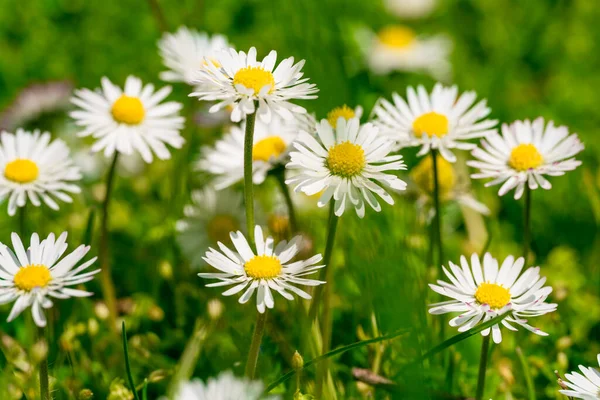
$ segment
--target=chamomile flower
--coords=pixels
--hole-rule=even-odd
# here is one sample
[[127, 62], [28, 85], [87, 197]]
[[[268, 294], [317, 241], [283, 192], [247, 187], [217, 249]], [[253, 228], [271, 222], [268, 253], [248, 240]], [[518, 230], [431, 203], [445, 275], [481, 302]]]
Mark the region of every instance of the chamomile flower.
[[230, 237], [236, 251], [231, 250], [220, 242], [218, 244], [220, 251], [210, 248], [207, 252], [204, 259], [207, 263], [220, 271], [216, 273], [203, 273], [197, 274], [202, 278], [219, 280], [219, 282], [207, 284], [206, 287], [216, 287], [230, 285], [235, 285], [223, 293], [225, 297], [244, 291], [238, 301], [242, 304], [247, 303], [256, 291], [257, 308], [260, 313], [264, 313], [267, 308], [274, 308], [273, 290], [288, 300], [294, 300], [293, 293], [305, 299], [311, 299], [310, 295], [294, 285], [315, 286], [326, 283], [325, 282], [303, 277], [313, 274], [325, 265], [317, 265], [322, 259], [320, 253], [306, 260], [290, 262], [298, 253], [301, 249], [301, 237], [297, 236], [288, 242], [282, 240], [275, 247], [273, 237], [264, 238], [262, 230], [257, 224], [255, 231], [256, 252], [251, 248], [243, 234], [239, 231], [230, 233]]
[[184, 140], [179, 134], [184, 124], [184, 118], [178, 115], [182, 104], [171, 101], [160, 104], [171, 92], [171, 87], [167, 86], [155, 92], [152, 84], [143, 85], [139, 78], [128, 76], [123, 90], [114, 84], [107, 78], [102, 78], [102, 89], [94, 91], [87, 89], [76, 90], [72, 101], [79, 109], [70, 113], [71, 117], [75, 119], [77, 125], [84, 129], [77, 135], [81, 137], [92, 136], [96, 141], [90, 150], [94, 152], [103, 151], [105, 157], [110, 157], [116, 152], [129, 155], [136, 151], [140, 153], [145, 162], [150, 163], [153, 159], [153, 152], [160, 159], [170, 159], [170, 153], [165, 143], [177, 149], [182, 147]]
[[[444, 266], [443, 270], [451, 283], [439, 280], [436, 285], [430, 284], [431, 289], [440, 294], [454, 299], [431, 305], [429, 310], [430, 314], [462, 313], [449, 321], [450, 326], [457, 327], [460, 332], [468, 330], [497, 316], [509, 313], [500, 323], [507, 329], [517, 331], [513, 323], [539, 335], [547, 337], [547, 333], [528, 325], [528, 318], [542, 315], [555, 311], [558, 305], [545, 302], [553, 288], [544, 285], [547, 278], [539, 276], [540, 267], [531, 267], [521, 274], [524, 264], [524, 258], [506, 257], [499, 269], [499, 262], [487, 252], [483, 258], [483, 267], [477, 254], [472, 254], [470, 266], [465, 256], [461, 256], [460, 267], [450, 262], [450, 271]], [[482, 331], [482, 336], [488, 336], [491, 329], [493, 342], [501, 343], [502, 337], [499, 323]]]
[[331, 201], [335, 202], [335, 215], [341, 216], [347, 207], [354, 207], [358, 216], [362, 218], [365, 213], [365, 202], [378, 212], [382, 209], [374, 193], [389, 204], [394, 204], [394, 200], [380, 184], [397, 191], [405, 190], [407, 184], [394, 175], [384, 172], [407, 169], [400, 155], [388, 155], [393, 145], [392, 141], [381, 135], [377, 127], [369, 123], [360, 126], [358, 118], [347, 120], [340, 116], [334, 130], [326, 119], [317, 124], [317, 138], [305, 132], [301, 132], [294, 146], [297, 150], [290, 153], [291, 162], [285, 168], [300, 170], [298, 174], [286, 180], [287, 184], [295, 185], [295, 191], [301, 191], [310, 196], [322, 192], [317, 204], [321, 208]]
[[[570, 398], [589, 400], [595, 400], [600, 399], [600, 371], [591, 367], [585, 367], [580, 364], [579, 368], [581, 372], [573, 372], [569, 374], [565, 374], [566, 380], [562, 382], [571, 389], [568, 390], [559, 390], [560, 393]], [[598, 354], [597, 359], [600, 366], [600, 354]]]
[[400, 25], [386, 26], [376, 34], [365, 31], [361, 36], [365, 42], [363, 46], [366, 52], [366, 58], [370, 69], [377, 74], [387, 74], [395, 71], [410, 72], [424, 72], [437, 79], [444, 80], [448, 79], [451, 74], [451, 64], [449, 60], [449, 56], [453, 46], [451, 40], [443, 35], [424, 36], [418, 35], [410, 28]]
[[[253, 182], [258, 185], [264, 181], [269, 171], [286, 163], [288, 159], [288, 154], [292, 144], [301, 130], [314, 130], [314, 121], [307, 115], [294, 116], [290, 121], [275, 115], [268, 124], [258, 120], [256, 121], [253, 140], [252, 166], [253, 170]], [[212, 147], [204, 147], [197, 168], [215, 176], [214, 187], [219, 190], [232, 185], [243, 179], [244, 171], [244, 154], [245, 122], [238, 126], [232, 126], [227, 134]]]
[[401, 18], [414, 19], [422, 18], [428, 16], [435, 8], [438, 0], [384, 0], [385, 7], [393, 14]]
[[226, 37], [222, 35], [216, 34], [211, 37], [206, 33], [202, 32], [182, 26], [178, 29], [176, 33], [164, 33], [158, 44], [161, 56], [164, 64], [169, 70], [161, 73], [160, 78], [165, 81], [172, 82], [184, 82], [190, 85], [196, 79], [198, 71], [207, 61], [211, 62], [217, 52], [221, 50], [228, 49], [230, 46]]
[[466, 92], [459, 96], [457, 86], [445, 87], [438, 83], [434, 87], [432, 93], [428, 94], [424, 87], [419, 86], [416, 90], [410, 86], [407, 90], [407, 102], [396, 93], [392, 94], [393, 103], [381, 98], [373, 111], [376, 116], [375, 124], [381, 128], [383, 134], [388, 136], [396, 142], [397, 148], [418, 146], [422, 147], [417, 156], [423, 156], [432, 150], [438, 150], [445, 159], [451, 162], [456, 162], [456, 157], [450, 150], [455, 148], [463, 150], [472, 150], [476, 145], [466, 141], [495, 133], [496, 120], [485, 119], [491, 111], [484, 99], [473, 106], [476, 99], [476, 92]]
[[515, 199], [519, 199], [523, 194], [526, 183], [531, 190], [540, 187], [547, 190], [551, 189], [551, 184], [543, 175], [559, 176], [578, 167], [582, 163], [573, 157], [583, 150], [584, 146], [576, 134], [570, 134], [566, 126], [555, 127], [552, 121], [545, 124], [544, 119], [540, 117], [533, 121], [517, 121], [510, 125], [502, 125], [502, 133], [488, 136], [481, 141], [481, 148], [475, 148], [471, 154], [478, 160], [468, 162], [469, 166], [479, 169], [478, 173], [471, 175], [476, 179], [493, 178], [485, 186], [489, 186], [503, 183], [498, 193], [501, 197], [510, 190], [515, 189]]
[[15, 232], [11, 234], [13, 250], [0, 243], [0, 304], [6, 304], [15, 301], [8, 318], [8, 322], [12, 321], [26, 309], [31, 307], [32, 315], [37, 326], [43, 327], [47, 324], [43, 309], [50, 309], [53, 305], [51, 298], [63, 299], [90, 296], [94, 293], [68, 287], [82, 284], [91, 280], [101, 270], [96, 270], [89, 272], [83, 272], [96, 261], [96, 257], [77, 265], [88, 252], [91, 247], [82, 245], [61, 259], [67, 248], [67, 233], [63, 232], [55, 241], [55, 235], [51, 234], [45, 239], [40, 242], [38, 234], [34, 233], [31, 237], [30, 246], [26, 251], [20, 238]]
[[245, 378], [236, 378], [231, 371], [220, 372], [218, 378], [209, 378], [206, 383], [198, 379], [194, 379], [180, 384], [178, 391], [174, 398], [176, 400], [260, 400], [280, 400], [279, 396], [260, 397], [265, 387], [260, 381], [252, 381]]
[[243, 200], [241, 194], [232, 190], [217, 191], [209, 186], [199, 190], [193, 191], [191, 195], [191, 204], [186, 205], [184, 209], [184, 218], [177, 222], [176, 227], [178, 234], [177, 239], [182, 250], [194, 266], [199, 266], [203, 264], [202, 253], [197, 249], [204, 249], [217, 244], [217, 242], [229, 243], [229, 233], [239, 230], [245, 223]]
[[16, 133], [2, 132], [0, 136], [0, 165], [3, 171], [0, 177], [0, 202], [8, 197], [8, 215], [14, 216], [18, 207], [24, 207], [28, 201], [35, 206], [40, 206], [42, 202], [54, 210], [58, 210], [59, 206], [55, 199], [70, 203], [72, 202], [71, 193], [80, 193], [80, 188], [74, 183], [82, 178], [79, 168], [75, 166], [71, 158], [69, 149], [63, 141], [59, 139], [51, 140], [50, 133], [37, 131], [29, 132], [19, 129]]
[[327, 115], [327, 120], [331, 126], [335, 129], [337, 125], [337, 122], [340, 117], [347, 121], [353, 118], [356, 118], [360, 120], [363, 114], [363, 108], [360, 106], [358, 106], [353, 109], [348, 106], [344, 104], [344, 105], [335, 108], [330, 111]]
[[[268, 124], [273, 114], [277, 114], [286, 119], [292, 119], [294, 113], [307, 113], [303, 107], [293, 104], [289, 100], [306, 99], [314, 99], [318, 90], [314, 84], [309, 84], [301, 71], [305, 61], [303, 60], [295, 64], [293, 56], [285, 59], [275, 68], [277, 53], [273, 50], [260, 62], [256, 60], [257, 50], [253, 46], [247, 53], [231, 49], [219, 52], [214, 58], [203, 67], [194, 83], [199, 86], [191, 95], [205, 101], [218, 101], [210, 108], [210, 112], [216, 112], [225, 107], [232, 106], [231, 120], [238, 123], [248, 114], [256, 112], [259, 118]], [[255, 110], [255, 101], [258, 101], [258, 110]]]

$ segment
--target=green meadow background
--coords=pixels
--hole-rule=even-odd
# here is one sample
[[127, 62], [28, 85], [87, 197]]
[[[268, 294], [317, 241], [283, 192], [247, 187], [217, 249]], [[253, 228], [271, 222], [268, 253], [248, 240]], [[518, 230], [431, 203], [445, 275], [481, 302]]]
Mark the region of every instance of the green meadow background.
[[[419, 74], [371, 75], [364, 63], [352, 33], [361, 28], [377, 29], [393, 23], [403, 23], [424, 34], [444, 33], [454, 41], [452, 82], [464, 90], [475, 90], [492, 108], [491, 116], [505, 122], [542, 116], [579, 134], [586, 147], [579, 169], [552, 180], [552, 191], [535, 190], [532, 213], [533, 254], [529, 264], [540, 265], [554, 291], [549, 300], [559, 303], [558, 312], [530, 321], [551, 335], [543, 338], [522, 330], [516, 333], [505, 331], [503, 344], [493, 347], [486, 399], [528, 399], [523, 368], [514, 349], [521, 347], [539, 399], [561, 399], [553, 371], [568, 372], [579, 364], [594, 365], [600, 349], [600, 111], [600, 6], [593, 0], [495, 1], [473, 0], [444, 0], [430, 17], [415, 21], [402, 21], [387, 12], [379, 1], [337, 0], [254, 0], [159, 0], [167, 29], [174, 32], [181, 24], [211, 33], [224, 33], [238, 50], [256, 46], [261, 57], [276, 48], [280, 58], [306, 59], [305, 74], [320, 88], [319, 99], [302, 104], [322, 119], [331, 108], [344, 104], [364, 106], [367, 116], [376, 100], [395, 91], [404, 94], [408, 85], [434, 86], [432, 78]], [[207, 334], [195, 343], [199, 349], [190, 373], [205, 379], [229, 368], [241, 375], [256, 311], [251, 303], [241, 307], [235, 299], [221, 297], [218, 288], [206, 289], [176, 245], [174, 226], [192, 189], [205, 185], [208, 179], [192, 170], [201, 143], [213, 143], [223, 129], [197, 126], [188, 118], [185, 135], [189, 143], [169, 161], [157, 161], [136, 175], [118, 177], [111, 217], [111, 245], [113, 273], [120, 299], [120, 311], [128, 327], [130, 354], [135, 381], [149, 380], [149, 399], [166, 393], [174, 370], [189, 340], [201, 331]], [[338, 399], [363, 399], [364, 388], [352, 377], [352, 368], [370, 368], [381, 350], [380, 375], [396, 381], [401, 394], [376, 389], [373, 396], [383, 399], [457, 399], [474, 393], [481, 338], [476, 335], [450, 350], [456, 368], [448, 372], [439, 356], [418, 367], [406, 365], [415, 357], [440, 342], [440, 318], [428, 316], [425, 305], [438, 300], [426, 286], [441, 270], [430, 262], [428, 231], [412, 196], [397, 196], [397, 203], [378, 214], [371, 210], [362, 221], [349, 211], [340, 222], [335, 257], [333, 348], [404, 328], [408, 333], [393, 341], [348, 352], [333, 361]], [[2, 0], [0, 8], [0, 111], [9, 106], [21, 89], [32, 83], [67, 79], [77, 87], [96, 88], [104, 75], [119, 85], [131, 74], [160, 86], [159, 72], [164, 70], [156, 45], [163, 24], [148, 2], [141, 0]], [[116, 378], [125, 378], [120, 342], [112, 340], [98, 304], [101, 299], [99, 283], [93, 281], [86, 286], [98, 294], [93, 299], [57, 301], [52, 313], [50, 360], [56, 399], [77, 399], [81, 389], [91, 389], [98, 399], [118, 399]], [[490, 238], [489, 250], [498, 258], [521, 253], [522, 201], [496, 196], [497, 188], [484, 188], [481, 182], [472, 182], [477, 197], [493, 211], [485, 220], [450, 203], [443, 210], [445, 257], [456, 262], [461, 255], [480, 250], [486, 229]], [[0, 306], [0, 399], [30, 398], [36, 381], [30, 377], [36, 361], [34, 330], [28, 312], [10, 324], [4, 322], [11, 306]], [[69, 230], [71, 249], [86, 239], [98, 249], [97, 209], [104, 192], [102, 175], [86, 180], [73, 205], [61, 204], [60, 212], [27, 207], [27, 230], [45, 235]], [[261, 350], [258, 374], [267, 384], [289, 370], [291, 356], [309, 336], [309, 327], [300, 325], [297, 306], [278, 297]], [[72, 123], [64, 113], [40, 120], [36, 125], [66, 139], [74, 151], [85, 150], [90, 143], [75, 138]], [[324, 250], [326, 211], [301, 211], [300, 220], [317, 253]], [[186, 116], [194, 115], [200, 104], [187, 97], [189, 88], [177, 83], [170, 98], [184, 103]], [[272, 211], [277, 186], [271, 181], [256, 189], [265, 215]], [[4, 203], [0, 209], [0, 242], [8, 244], [10, 232], [18, 229], [17, 219], [8, 217]], [[217, 298], [224, 304], [223, 314], [215, 320], [207, 312], [208, 301]], [[303, 390], [310, 392], [315, 369], [306, 369]], [[291, 399], [292, 381], [274, 390]], [[415, 150], [403, 151], [409, 168], [416, 164]], [[456, 333], [453, 328], [445, 327], [446, 338]]]

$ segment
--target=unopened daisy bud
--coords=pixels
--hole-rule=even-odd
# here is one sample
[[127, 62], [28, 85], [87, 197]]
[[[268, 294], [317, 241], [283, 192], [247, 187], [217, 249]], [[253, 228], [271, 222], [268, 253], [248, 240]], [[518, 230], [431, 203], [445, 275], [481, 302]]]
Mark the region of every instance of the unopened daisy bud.
[[48, 345], [46, 340], [41, 340], [37, 342], [36, 342], [31, 349], [31, 361], [36, 364], [37, 364], [46, 358], [48, 353]]
[[292, 366], [295, 370], [299, 370], [303, 368], [304, 366], [304, 362], [303, 358], [298, 351], [295, 351], [291, 361]]
[[557, 355], [557, 362], [561, 369], [567, 369], [569, 365], [568, 357], [567, 357], [566, 353], [561, 351]]
[[219, 318], [222, 314], [224, 309], [224, 305], [223, 304], [220, 300], [216, 299], [211, 299], [208, 303], [207, 307], [208, 309], [208, 313], [211, 319], [215, 320]]
[[77, 399], [80, 400], [90, 400], [94, 398], [94, 396], [93, 392], [89, 389], [82, 389], [79, 393]]
[[90, 336], [94, 336], [98, 333], [99, 329], [99, 325], [97, 320], [95, 319], [89, 319], [88, 322], [88, 332]]
[[573, 343], [573, 341], [571, 337], [567, 336], [563, 336], [557, 340], [556, 345], [557, 349], [562, 350], [564, 350], [570, 347]]
[[95, 304], [94, 309], [96, 315], [100, 320], [104, 320], [108, 319], [109, 311], [105, 303], [101, 302], [99, 302]]
[[160, 369], [162, 370], [158, 370], [151, 372], [148, 378], [148, 382], [151, 383], [159, 382], [163, 380], [167, 377], [169, 376], [169, 375], [168, 371], [164, 370]]
[[163, 260], [159, 265], [159, 273], [162, 278], [166, 280], [168, 280], [172, 279], [173, 275], [173, 270], [172, 266], [167, 260]]
[[557, 379], [557, 383], [563, 390], [567, 390], [569, 389], [568, 387], [564, 382], [557, 370], [555, 370], [554, 373], [556, 375]]

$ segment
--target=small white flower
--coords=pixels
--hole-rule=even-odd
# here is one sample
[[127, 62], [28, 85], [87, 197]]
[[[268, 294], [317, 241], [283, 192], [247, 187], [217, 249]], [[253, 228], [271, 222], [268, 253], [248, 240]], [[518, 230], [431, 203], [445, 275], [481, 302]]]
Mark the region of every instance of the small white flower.
[[335, 108], [330, 111], [327, 115], [327, 120], [334, 130], [337, 126], [337, 122], [340, 117], [347, 121], [353, 118], [356, 118], [360, 120], [363, 114], [363, 109], [361, 106], [357, 106], [353, 109], [344, 104], [344, 105]]
[[414, 19], [422, 18], [428, 16], [435, 8], [437, 4], [437, 0], [384, 0], [385, 7], [393, 14], [401, 18]]
[[457, 86], [445, 87], [438, 83], [434, 87], [432, 93], [428, 94], [423, 86], [419, 86], [416, 90], [410, 86], [407, 90], [407, 102], [396, 93], [392, 93], [393, 103], [381, 98], [373, 111], [376, 116], [375, 124], [381, 127], [382, 133], [393, 139], [397, 144], [399, 148], [405, 147], [422, 146], [417, 156], [422, 156], [428, 153], [433, 149], [437, 149], [444, 158], [451, 162], [456, 162], [456, 157], [449, 149], [472, 150], [476, 145], [466, 141], [496, 133], [497, 120], [484, 119], [491, 111], [484, 100], [474, 105], [476, 98], [476, 92], [466, 92], [459, 96]]
[[[430, 284], [431, 289], [440, 294], [454, 299], [431, 305], [429, 310], [430, 314], [440, 314], [460, 312], [462, 314], [449, 321], [450, 326], [457, 327], [460, 333], [466, 331], [497, 316], [509, 313], [500, 323], [509, 330], [518, 330], [511, 324], [517, 324], [538, 335], [545, 336], [548, 334], [527, 324], [527, 318], [544, 315], [556, 310], [557, 304], [545, 302], [552, 289], [548, 286], [544, 287], [547, 278], [539, 276], [540, 267], [531, 267], [521, 274], [524, 264], [524, 257], [516, 258], [508, 256], [499, 268], [499, 262], [487, 252], [483, 259], [483, 269], [477, 254], [472, 254], [470, 267], [466, 257], [461, 256], [460, 267], [450, 262], [450, 272], [446, 267], [442, 267], [451, 284], [438, 279], [437, 285]], [[495, 344], [502, 341], [501, 327], [497, 324], [482, 331], [482, 335], [487, 336], [492, 330], [492, 337]]]
[[8, 197], [8, 215], [14, 216], [18, 207], [24, 207], [27, 202], [39, 207], [42, 201], [52, 209], [58, 210], [59, 206], [54, 198], [70, 203], [72, 199], [69, 193], [80, 193], [80, 189], [74, 182], [81, 180], [81, 174], [78, 167], [71, 161], [69, 149], [63, 141], [59, 139], [52, 141], [49, 132], [41, 133], [40, 131], [28, 132], [20, 129], [14, 134], [5, 131], [0, 134], [0, 163], [3, 173], [0, 177], [0, 202]]
[[573, 157], [583, 150], [584, 146], [576, 134], [570, 134], [566, 126], [555, 127], [552, 121], [545, 124], [544, 119], [540, 117], [533, 121], [517, 121], [510, 125], [502, 124], [502, 134], [489, 135], [481, 141], [481, 148], [476, 148], [471, 152], [477, 160], [468, 162], [469, 166], [477, 168], [481, 171], [471, 176], [476, 179], [494, 178], [484, 186], [489, 186], [503, 183], [498, 192], [500, 197], [516, 187], [514, 199], [518, 199], [522, 196], [526, 183], [532, 191], [539, 187], [548, 190], [552, 187], [550, 183], [544, 176], [561, 176], [567, 171], [575, 170], [582, 163]]
[[[600, 371], [591, 367], [585, 367], [580, 364], [579, 368], [581, 372], [573, 372], [570, 374], [564, 374], [567, 380], [563, 381], [571, 390], [560, 390], [559, 392], [564, 395], [573, 398], [588, 400], [595, 400], [600, 399]], [[598, 364], [600, 365], [600, 354], [597, 355]]]
[[184, 82], [190, 85], [197, 77], [198, 72], [205, 63], [213, 61], [217, 52], [221, 50], [228, 49], [230, 46], [225, 36], [217, 34], [211, 37], [206, 33], [202, 32], [182, 26], [178, 29], [176, 33], [164, 33], [158, 44], [161, 56], [164, 64], [169, 70], [161, 73], [160, 78], [165, 81], [174, 82]]
[[408, 27], [397, 25], [385, 27], [376, 34], [366, 30], [360, 33], [359, 40], [363, 41], [363, 46], [369, 68], [376, 74], [387, 74], [395, 71], [410, 72], [424, 72], [440, 80], [446, 80], [450, 77], [452, 68], [449, 58], [453, 45], [451, 40], [444, 35], [424, 36], [418, 35]]
[[194, 379], [190, 381], [181, 383], [174, 400], [279, 400], [280, 396], [275, 396], [261, 397], [264, 387], [260, 381], [251, 381], [245, 378], [236, 378], [231, 371], [225, 372], [221, 372], [217, 378], [211, 378], [205, 383], [198, 379]]
[[[300, 115], [289, 120], [285, 120], [278, 116], [274, 116], [267, 125], [260, 120], [256, 121], [253, 139], [253, 153], [252, 157], [253, 181], [257, 185], [263, 183], [269, 171], [285, 164], [288, 160], [288, 154], [292, 144], [296, 139], [301, 130], [314, 130], [314, 122], [309, 115]], [[245, 122], [238, 126], [232, 126], [222, 139], [218, 140], [213, 147], [204, 147], [197, 168], [215, 176], [214, 186], [218, 190], [230, 186], [243, 179], [244, 173], [244, 152]]]
[[167, 86], [155, 92], [152, 84], [143, 85], [139, 78], [128, 76], [123, 90], [114, 84], [107, 78], [102, 78], [102, 89], [94, 91], [87, 89], [76, 90], [72, 102], [81, 109], [69, 113], [75, 120], [77, 125], [84, 128], [78, 135], [82, 137], [92, 136], [96, 141], [92, 147], [93, 152], [103, 151], [106, 158], [117, 152], [130, 155], [136, 150], [148, 164], [153, 161], [153, 152], [161, 160], [170, 159], [170, 153], [165, 143], [175, 148], [181, 148], [185, 141], [179, 134], [184, 124], [184, 118], [178, 115], [182, 105], [172, 101], [159, 104], [171, 93], [171, 87]]
[[245, 223], [243, 200], [241, 194], [232, 190], [217, 191], [211, 187], [206, 187], [201, 190], [194, 190], [191, 195], [191, 204], [186, 205], [184, 209], [184, 218], [176, 223], [178, 234], [177, 239], [184, 255], [190, 259], [193, 266], [201, 266], [203, 262], [202, 253], [197, 249], [204, 249], [217, 244], [217, 242], [230, 243], [229, 234], [240, 229]]
[[[240, 122], [247, 114], [251, 114], [256, 111], [259, 118], [268, 124], [273, 114], [277, 114], [286, 119], [291, 119], [294, 113], [307, 113], [303, 107], [290, 103], [290, 100], [305, 99], [314, 99], [318, 90], [314, 84], [309, 84], [301, 71], [305, 61], [303, 60], [295, 64], [293, 56], [285, 59], [275, 68], [277, 53], [273, 50], [260, 62], [256, 60], [257, 51], [253, 46], [247, 54], [242, 51], [238, 52], [233, 49], [219, 52], [214, 58], [213, 62], [207, 62], [193, 83], [200, 86], [191, 95], [205, 101], [219, 101], [210, 108], [210, 112], [216, 112], [225, 107], [232, 105], [231, 121]], [[254, 101], [258, 101], [258, 110], [255, 110]]]
[[373, 192], [389, 204], [394, 204], [394, 200], [378, 182], [396, 191], [405, 190], [407, 184], [394, 175], [385, 173], [387, 171], [407, 169], [400, 155], [389, 156], [393, 142], [379, 134], [377, 127], [369, 123], [361, 125], [356, 117], [347, 121], [341, 116], [337, 122], [335, 132], [327, 120], [322, 120], [317, 126], [317, 138], [305, 132], [301, 132], [294, 146], [298, 150], [290, 153], [291, 162], [285, 168], [297, 169], [301, 172], [285, 181], [295, 186], [295, 191], [301, 191], [310, 196], [322, 192], [317, 206], [323, 207], [333, 199], [335, 203], [335, 215], [341, 216], [347, 207], [354, 207], [358, 216], [362, 218], [365, 213], [365, 201], [377, 212], [381, 211], [381, 207]]
[[53, 302], [50, 298], [66, 299], [72, 297], [83, 297], [90, 296], [94, 293], [68, 287], [82, 284], [91, 280], [100, 270], [88, 272], [82, 272], [95, 262], [95, 257], [77, 266], [80, 261], [88, 252], [91, 247], [82, 245], [60, 260], [67, 248], [67, 233], [63, 232], [56, 240], [54, 234], [50, 234], [47, 238], [40, 242], [38, 234], [34, 233], [31, 237], [30, 247], [26, 251], [19, 236], [13, 232], [11, 237], [14, 252], [5, 245], [0, 243], [0, 304], [6, 304], [16, 300], [8, 317], [8, 322], [12, 321], [27, 308], [31, 306], [32, 316], [37, 326], [42, 327], [46, 326], [46, 320], [43, 310], [53, 307]]
[[224, 292], [223, 296], [229, 296], [244, 291], [238, 301], [242, 304], [248, 302], [254, 293], [257, 292], [257, 308], [260, 313], [264, 313], [267, 308], [274, 308], [274, 301], [272, 290], [277, 292], [288, 300], [294, 300], [293, 293], [305, 299], [311, 299], [310, 295], [294, 285], [316, 286], [325, 282], [303, 277], [313, 274], [325, 265], [315, 265], [322, 260], [322, 256], [318, 254], [306, 260], [289, 262], [297, 255], [301, 248], [301, 237], [297, 236], [288, 242], [284, 240], [280, 242], [274, 248], [274, 241], [271, 236], [264, 239], [262, 229], [257, 225], [255, 229], [256, 255], [251, 248], [243, 234], [239, 231], [229, 234], [237, 252], [232, 251], [220, 242], [218, 244], [220, 252], [212, 248], [207, 251], [204, 259], [207, 263], [220, 271], [219, 273], [198, 273], [200, 277], [208, 279], [218, 279], [219, 282], [205, 285], [209, 287], [216, 287], [228, 285], [234, 285], [234, 287]]

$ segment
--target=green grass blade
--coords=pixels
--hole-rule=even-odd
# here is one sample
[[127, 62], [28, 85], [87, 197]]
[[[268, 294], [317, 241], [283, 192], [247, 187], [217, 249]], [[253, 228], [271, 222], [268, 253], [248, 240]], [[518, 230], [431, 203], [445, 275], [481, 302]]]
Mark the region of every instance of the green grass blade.
[[536, 400], [535, 388], [534, 387], [531, 375], [527, 361], [520, 347], [516, 347], [516, 352], [522, 367], [526, 383], [528, 394], [528, 400]]
[[125, 322], [122, 322], [122, 334], [125, 363], [127, 376], [131, 391], [133, 392], [134, 398], [136, 400], [140, 400], [135, 386], [131, 372], [129, 358], [128, 354], [127, 337]]
[[92, 236], [94, 227], [95, 218], [96, 210], [94, 206], [90, 207], [90, 208], [87, 221], [86, 226], [81, 243], [87, 245], [91, 245]]

